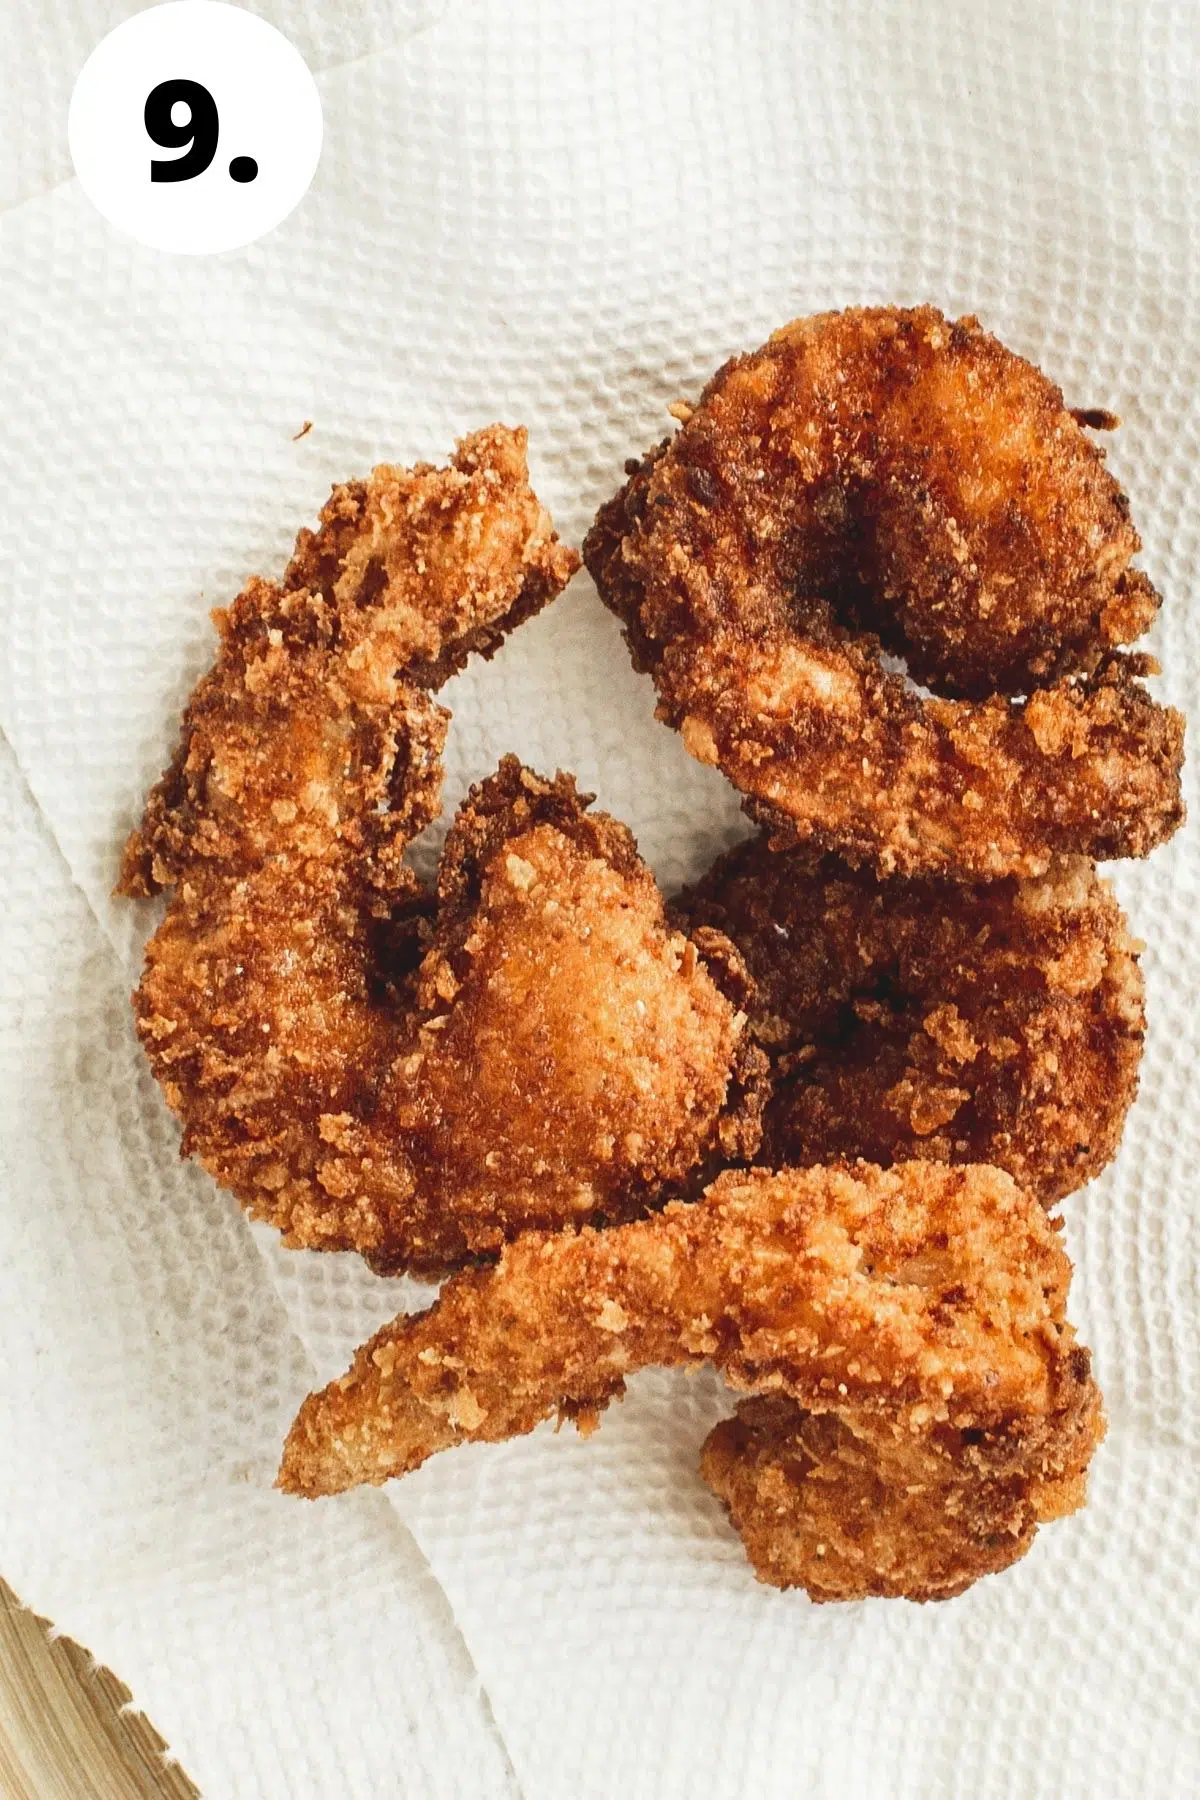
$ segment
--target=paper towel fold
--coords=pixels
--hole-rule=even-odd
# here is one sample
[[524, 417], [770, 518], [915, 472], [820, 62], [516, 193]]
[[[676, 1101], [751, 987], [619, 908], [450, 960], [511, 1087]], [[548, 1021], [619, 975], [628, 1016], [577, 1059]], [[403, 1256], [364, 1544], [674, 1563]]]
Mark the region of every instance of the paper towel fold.
[[[276, 571], [330, 484], [382, 458], [442, 457], [457, 433], [495, 417], [529, 425], [534, 484], [575, 543], [598, 502], [717, 363], [797, 312], [874, 298], [970, 310], [1062, 381], [1071, 403], [1111, 406], [1126, 420], [1111, 449], [1163, 594], [1161, 697], [1187, 707], [1200, 691], [1200, 615], [1195, 598], [1200, 411], [1197, 26], [1188, 5], [928, 7], [918, 3], [454, 5], [419, 35], [322, 76], [327, 148], [310, 196], [276, 234], [230, 257], [175, 260], [118, 240], [71, 183], [0, 218], [0, 394], [8, 421], [0, 458], [13, 504], [0, 555], [0, 720], [74, 878], [131, 978], [139, 909], [109, 899], [118, 842], [169, 751], [182, 698], [213, 650], [205, 615], [253, 570]], [[645, 1375], [587, 1445], [566, 1433], [447, 1455], [387, 1492], [446, 1589], [527, 1800], [647, 1795], [1083, 1796], [1187, 1792], [1198, 1744], [1195, 1506], [1200, 1499], [1198, 1258], [1189, 1191], [1198, 1148], [1195, 908], [1200, 856], [1189, 833], [1116, 881], [1147, 948], [1150, 1031], [1142, 1093], [1116, 1166], [1066, 1208], [1079, 1269], [1074, 1306], [1113, 1412], [1087, 1513], [1043, 1533], [1027, 1561], [945, 1608], [825, 1608], [758, 1588], [694, 1465], [699, 1439], [727, 1402], [714, 1379]], [[734, 795], [652, 720], [652, 697], [583, 576], [549, 612], [452, 684], [448, 800], [511, 748], [543, 768], [566, 765], [632, 826], [665, 884], [693, 875], [741, 826]], [[338, 1371], [359, 1337], [418, 1291], [372, 1278], [350, 1258], [289, 1255], [255, 1232], [279, 1294], [322, 1379]], [[360, 1516], [352, 1498], [309, 1511], [267, 1493], [267, 1446], [306, 1380], [293, 1356], [241, 1426], [260, 1449], [250, 1477], [213, 1517], [263, 1519], [278, 1547], [346, 1543]], [[200, 1176], [171, 1171], [161, 1103], [143, 1077], [135, 1090], [146, 1155], [125, 1177], [131, 1213], [198, 1247], [229, 1213]], [[419, 1588], [383, 1551], [363, 1642]], [[259, 1667], [253, 1677], [311, 1703], [300, 1649]], [[87, 1138], [65, 1142], [62, 1181], [82, 1212], [90, 1181]], [[281, 1756], [282, 1712], [237, 1729], [247, 1756]], [[65, 1330], [55, 1381], [111, 1347]], [[251, 1347], [253, 1317], [220, 1303], [234, 1362]], [[64, 1519], [85, 1508], [86, 1456], [62, 1474]], [[64, 1277], [45, 1254], [30, 1282], [61, 1310]], [[86, 1389], [75, 1411], [81, 1444], [107, 1415]], [[123, 1563], [93, 1613], [116, 1627]], [[56, 896], [43, 928], [71, 936], [75, 914]], [[122, 1430], [159, 1430], [153, 1394]], [[136, 1539], [146, 1514], [123, 1494], [123, 1529]], [[331, 1625], [331, 1659], [351, 1654]], [[183, 1592], [191, 1565], [166, 1566]]]

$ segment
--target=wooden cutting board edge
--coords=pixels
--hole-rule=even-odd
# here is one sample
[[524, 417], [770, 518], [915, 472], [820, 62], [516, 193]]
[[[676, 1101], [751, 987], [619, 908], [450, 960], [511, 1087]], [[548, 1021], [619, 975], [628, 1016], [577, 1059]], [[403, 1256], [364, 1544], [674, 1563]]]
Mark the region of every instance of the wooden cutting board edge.
[[169, 1753], [163, 1738], [133, 1703], [129, 1688], [87, 1652], [23, 1605], [0, 1577], [0, 1800], [139, 1800], [200, 1800], [199, 1791]]

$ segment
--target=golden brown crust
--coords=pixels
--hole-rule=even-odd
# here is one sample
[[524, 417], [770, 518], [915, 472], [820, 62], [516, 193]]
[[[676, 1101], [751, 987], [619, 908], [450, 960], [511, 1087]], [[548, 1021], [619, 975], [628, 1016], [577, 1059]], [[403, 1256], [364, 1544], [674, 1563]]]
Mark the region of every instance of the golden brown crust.
[[[653, 674], [663, 716], [699, 760], [719, 764], [781, 841], [804, 841], [890, 873], [1043, 874], [1054, 854], [1142, 855], [1180, 823], [1181, 717], [1155, 704], [1136, 679], [1154, 665], [1116, 652], [1150, 624], [1158, 596], [1130, 561], [1138, 546], [1124, 497], [1053, 384], [967, 319], [951, 324], [927, 307], [855, 309], [798, 321], [718, 372], [676, 436], [652, 452], [597, 517], [583, 552], [603, 598], [623, 620], [637, 666]], [[935, 695], [927, 697], [880, 661], [881, 639]]]
[[[508, 1439], [558, 1412], [588, 1426], [640, 1367], [713, 1361], [733, 1385], [836, 1420], [855, 1441], [875, 1446], [888, 1511], [879, 1542], [862, 1544], [856, 1592], [925, 1592], [934, 1555], [902, 1540], [926, 1528], [938, 1502], [912, 1507], [894, 1486], [920, 1466], [971, 1506], [956, 1563], [954, 1506], [941, 1522], [938, 1558], [961, 1585], [1026, 1549], [1036, 1519], [1071, 1510], [1082, 1498], [1082, 1474], [1100, 1429], [1099, 1400], [1064, 1313], [1070, 1269], [1050, 1221], [1001, 1171], [914, 1163], [895, 1168], [726, 1173], [701, 1200], [613, 1230], [528, 1234], [506, 1248], [495, 1268], [457, 1274], [430, 1310], [389, 1324], [359, 1351], [348, 1374], [304, 1402], [285, 1447], [279, 1485], [310, 1498], [401, 1474], [455, 1443]], [[808, 1581], [811, 1504], [801, 1496], [773, 1514], [763, 1463], [791, 1454], [779, 1433], [762, 1441], [764, 1421], [797, 1418], [788, 1410], [748, 1414], [709, 1444], [704, 1472], [732, 1504], [757, 1564], [769, 1579]], [[976, 1492], [977, 1479], [1010, 1482], [1004, 1555], [979, 1542], [978, 1518], [1001, 1516], [1000, 1496]], [[854, 1507], [864, 1479], [844, 1458], [845, 1510]]]
[[411, 884], [399, 861], [404, 847], [438, 811], [446, 715], [423, 691], [461, 666], [471, 652], [491, 655], [513, 624], [552, 599], [579, 566], [576, 554], [558, 542], [548, 515], [528, 484], [524, 432], [493, 426], [464, 439], [447, 469], [378, 467], [368, 480], [334, 488], [317, 532], [302, 531], [282, 585], [253, 577], [229, 609], [213, 614], [221, 638], [216, 663], [190, 696], [177, 753], [148, 799], [144, 820], [126, 846], [118, 891], [141, 896], [209, 872], [223, 882], [284, 858], [297, 879], [353, 862], [356, 882], [386, 896]]
[[558, 1414], [587, 1431], [639, 1367], [711, 1361], [753, 1398], [708, 1437], [701, 1473], [727, 1505], [761, 1580], [805, 1587], [816, 1600], [888, 1595], [942, 1599], [1025, 1553], [1039, 1524], [1082, 1505], [1087, 1465], [1105, 1425], [1089, 1362], [1064, 1317], [1070, 1266], [1044, 1213], [998, 1170], [911, 1165], [723, 1175], [701, 1200], [613, 1230], [527, 1234], [506, 1248], [497, 1266], [455, 1275], [431, 1309], [387, 1325], [358, 1352], [348, 1373], [305, 1401], [287, 1439], [278, 1484], [308, 1498], [388, 1479], [461, 1442], [500, 1442]]
[[[529, 1227], [634, 1216], [685, 1184], [693, 1168], [719, 1153], [728, 1133], [748, 1153], [758, 1143], [762, 1055], [690, 940], [667, 926], [662, 899], [623, 825], [588, 813], [568, 776], [547, 783], [511, 759], [468, 797], [447, 838], [440, 910], [417, 912], [420, 959], [401, 985], [402, 1007], [374, 986], [380, 964], [366, 916], [333, 891], [324, 911], [311, 910], [313, 883], [294, 890], [284, 873], [269, 867], [210, 920], [177, 901], [152, 944], [137, 1001], [140, 1027], [154, 1069], [185, 1124], [184, 1148], [297, 1247], [359, 1249], [378, 1270], [439, 1273]], [[755, 1071], [748, 1096], [735, 1080], [748, 1065]]]
[[[420, 1244], [440, 1242], [451, 1225], [474, 1254], [493, 1252], [522, 1229], [634, 1217], [696, 1181], [696, 1172], [728, 1146], [752, 1154], [758, 1143], [765, 1059], [748, 1038], [745, 1015], [727, 996], [727, 970], [666, 922], [663, 900], [626, 827], [607, 815], [588, 813], [569, 775], [545, 782], [509, 756], [496, 775], [470, 792], [447, 838], [439, 875], [437, 921], [415, 979], [415, 1009], [380, 1095], [375, 1125], [362, 1140], [361, 1155], [381, 1135], [404, 1146], [417, 1182], [411, 1210], [421, 1215]], [[383, 1271], [395, 1266], [395, 1232], [370, 1260]], [[405, 1266], [414, 1266], [415, 1221], [399, 1241]], [[347, 1130], [343, 1148], [359, 1151], [356, 1132]]]
[[[762, 1064], [738, 1011], [684, 937], [666, 925], [661, 898], [624, 827], [588, 811], [567, 777], [547, 784], [512, 761], [470, 796], [447, 840], [439, 919], [403, 858], [408, 842], [438, 811], [446, 714], [424, 691], [555, 594], [577, 566], [527, 483], [524, 434], [495, 427], [464, 441], [449, 468], [388, 469], [334, 491], [316, 533], [303, 532], [282, 586], [254, 579], [218, 622], [220, 655], [188, 703], [181, 745], [126, 849], [121, 888], [132, 895], [174, 888], [135, 999], [140, 1034], [159, 1082], [184, 1125], [184, 1149], [296, 1246], [360, 1250], [382, 1268], [440, 1271], [532, 1224], [631, 1215], [675, 1188], [731, 1134], [747, 1153], [757, 1141], [757, 1111], [738, 1074]], [[718, 975], [737, 957], [726, 943]]]
[[998, 1165], [1048, 1206], [1095, 1176], [1113, 1156], [1136, 1088], [1145, 1024], [1142, 983], [1134, 942], [1110, 888], [1085, 859], [1057, 860], [1041, 879], [971, 883], [874, 875], [804, 851], [774, 851], [759, 837], [726, 854], [674, 907], [686, 930], [708, 925], [728, 935], [742, 952], [758, 987], [751, 1027], [772, 1058], [774, 1083], [760, 1160], [773, 1166], [806, 1165], [859, 1157], [885, 1165], [912, 1158]]
[[1056, 1370], [1057, 1390], [1050, 1411], [1012, 1420], [992, 1431], [965, 1430], [946, 1424], [914, 1430], [895, 1421], [807, 1412], [788, 1398], [764, 1397], [745, 1401], [710, 1433], [701, 1453], [701, 1475], [726, 1505], [760, 1581], [779, 1587], [802, 1587], [817, 1601], [852, 1600], [875, 1596], [925, 1601], [952, 1598], [982, 1576], [1006, 1568], [1027, 1552], [1038, 1525], [1073, 1512], [1084, 1502], [1087, 1465], [1104, 1432], [1103, 1411], [1086, 1350], [1075, 1349]]

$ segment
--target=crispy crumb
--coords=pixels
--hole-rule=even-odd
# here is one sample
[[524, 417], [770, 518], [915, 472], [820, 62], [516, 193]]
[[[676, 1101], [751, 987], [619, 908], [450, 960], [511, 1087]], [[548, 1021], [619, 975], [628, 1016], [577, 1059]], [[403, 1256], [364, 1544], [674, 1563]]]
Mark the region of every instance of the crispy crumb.
[[1136, 1089], [1145, 1027], [1143, 984], [1128, 924], [1110, 888], [1085, 858], [1058, 859], [1043, 878], [975, 883], [875, 875], [805, 851], [773, 851], [761, 836], [732, 850], [675, 903], [675, 914], [690, 930], [709, 925], [734, 940], [757, 986], [751, 1028], [772, 1061], [773, 1087], [759, 1159], [777, 1167], [860, 1157], [885, 1165], [912, 1157], [999, 1165], [1048, 1206], [1094, 1177], [1114, 1155]]
[[438, 811], [446, 716], [425, 691], [549, 600], [577, 566], [527, 484], [523, 435], [497, 427], [464, 441], [450, 469], [377, 470], [370, 480], [334, 490], [317, 533], [303, 532], [282, 587], [254, 580], [222, 618], [220, 658], [189, 703], [181, 747], [125, 852], [124, 892], [174, 891], [165, 921], [150, 943], [135, 1009], [151, 1065], [184, 1124], [184, 1148], [296, 1247], [360, 1250], [377, 1269], [440, 1272], [532, 1225], [630, 1216], [701, 1180], [733, 1142], [748, 1154], [756, 1144], [766, 1062], [746, 1032], [744, 971], [729, 941], [707, 933], [708, 963], [665, 919], [663, 901], [626, 828], [588, 809], [569, 776], [547, 782], [512, 759], [468, 796], [447, 838], [435, 894], [425, 893], [403, 859], [407, 843]]
[[[1159, 596], [1132, 560], [1140, 546], [1125, 497], [1055, 385], [967, 318], [951, 323], [933, 308], [860, 308], [798, 320], [717, 372], [677, 432], [648, 455], [597, 517], [583, 550], [602, 597], [622, 620], [636, 665], [654, 676], [662, 716], [703, 763], [717, 763], [780, 842], [804, 842], [884, 872], [992, 876], [1044, 874], [1055, 854], [1143, 855], [1181, 823], [1182, 717], [1154, 702], [1137, 677], [1152, 671], [1150, 659], [1118, 653], [1152, 623]], [[904, 657], [907, 675], [884, 667], [880, 648]], [[1109, 417], [1094, 410], [1083, 423], [1108, 426]]]
[[[722, 1175], [698, 1204], [673, 1203], [661, 1215], [611, 1229], [527, 1234], [508, 1246], [495, 1267], [458, 1273], [427, 1312], [399, 1317], [359, 1351], [349, 1374], [304, 1402], [286, 1443], [279, 1485], [310, 1498], [388, 1479], [461, 1442], [509, 1439], [552, 1417], [592, 1422], [638, 1367], [714, 1361], [737, 1390], [765, 1395], [711, 1435], [702, 1472], [728, 1505], [761, 1579], [835, 1599], [883, 1592], [940, 1599], [1024, 1553], [1040, 1521], [1074, 1510], [1104, 1420], [1088, 1360], [1064, 1318], [1070, 1267], [1051, 1220], [999, 1170], [909, 1163], [886, 1172], [871, 1167]], [[451, 1346], [471, 1407], [447, 1403], [439, 1358]]]

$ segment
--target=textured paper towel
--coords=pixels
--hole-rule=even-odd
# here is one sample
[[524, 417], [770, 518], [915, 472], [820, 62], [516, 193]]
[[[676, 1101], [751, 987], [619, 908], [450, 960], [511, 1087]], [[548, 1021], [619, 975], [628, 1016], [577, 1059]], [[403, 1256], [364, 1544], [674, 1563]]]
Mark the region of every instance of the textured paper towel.
[[[133, 967], [137, 910], [108, 899], [118, 841], [169, 746], [179, 703], [212, 649], [203, 609], [231, 596], [250, 569], [274, 570], [331, 481], [390, 457], [441, 456], [456, 433], [495, 416], [530, 425], [534, 480], [574, 542], [629, 455], [662, 434], [667, 403], [793, 313], [855, 300], [924, 300], [971, 311], [1062, 380], [1072, 403], [1112, 406], [1127, 422], [1111, 449], [1167, 602], [1157, 634], [1164, 698], [1193, 706], [1200, 690], [1200, 613], [1193, 590], [1200, 440], [1197, 21], [1190, 6], [780, 4], [451, 5], [428, 29], [321, 76], [327, 148], [310, 197], [275, 235], [239, 254], [185, 265], [117, 240], [71, 183], [0, 220], [2, 467], [12, 497], [0, 596], [0, 718], [65, 859], [115, 949]], [[725, 1403], [714, 1379], [645, 1375], [586, 1446], [567, 1433], [446, 1456], [388, 1492], [442, 1582], [529, 1800], [628, 1795], [1082, 1796], [1188, 1792], [1196, 1780], [1200, 1619], [1193, 1520], [1200, 1495], [1198, 1264], [1191, 1177], [1198, 1151], [1195, 915], [1200, 854], [1190, 834], [1116, 880], [1147, 950], [1151, 1034], [1141, 1095], [1117, 1166], [1067, 1208], [1079, 1270], [1074, 1311], [1096, 1354], [1113, 1421], [1086, 1515], [1045, 1532], [1026, 1563], [945, 1608], [825, 1608], [758, 1589], [695, 1468], [696, 1446]], [[449, 799], [511, 747], [543, 767], [569, 766], [633, 827], [665, 883], [692, 874], [741, 827], [734, 797], [652, 720], [652, 700], [584, 577], [490, 665], [453, 683]], [[412, 1285], [373, 1281], [349, 1258], [286, 1256], [256, 1232], [289, 1314], [323, 1377], [337, 1371], [365, 1329], [414, 1297]], [[253, 1492], [302, 1531], [307, 1513]], [[355, 1499], [321, 1508], [349, 1532]], [[162, 1198], [149, 1179], [139, 1192], [149, 1217]]]
[[[30, 0], [9, 0], [3, 11], [6, 55], [0, 65], [0, 212], [71, 178], [72, 168], [64, 126], [75, 77], [92, 50], [119, 22], [159, 0], [56, 0], [49, 7]], [[298, 0], [262, 0], [253, 9], [289, 37], [316, 73], [399, 43], [434, 21], [445, 10], [446, 0], [341, 0], [321, 8]]]
[[311, 1370], [255, 1255], [246, 1223], [202, 1175], [181, 1163], [130, 1025], [126, 978], [42, 826], [7, 746], [0, 744], [0, 917], [0, 1167], [0, 1295], [0, 1567], [21, 1592], [123, 1672], [207, 1797], [375, 1795], [503, 1796], [515, 1791], [469, 1660], [443, 1599], [410, 1537], [380, 1496], [359, 1496], [343, 1518], [283, 1506], [270, 1491], [280, 1433]]

